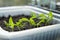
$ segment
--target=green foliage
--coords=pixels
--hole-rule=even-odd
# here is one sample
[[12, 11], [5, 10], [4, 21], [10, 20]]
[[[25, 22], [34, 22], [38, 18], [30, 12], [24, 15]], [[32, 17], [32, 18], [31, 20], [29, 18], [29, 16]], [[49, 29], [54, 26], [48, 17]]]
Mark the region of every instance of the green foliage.
[[34, 26], [36, 26], [36, 24], [34, 20], [32, 19], [34, 18], [30, 18], [30, 24]]
[[38, 24], [37, 22], [37, 27], [42, 25], [43, 22], [44, 24], [45, 20], [41, 20], [41, 22], [40, 20]]
[[[45, 23], [45, 25], [49, 24], [50, 21], [52, 21], [53, 18], [53, 15], [52, 12], [50, 12], [47, 14], [47, 16], [43, 14], [39, 14], [39, 19], [40, 19], [39, 23], [37, 23], [37, 26], [39, 26], [40, 25], [41, 26], [42, 23]], [[49, 16], [47, 17], [47, 16]]]
[[53, 16], [52, 12], [49, 12], [48, 17], [48, 18], [50, 22], [53, 18]]
[[36, 18], [37, 16], [35, 12], [31, 12], [31, 17]]
[[8, 26], [9, 28], [9, 22], [8, 24], [5, 20], [4, 22], [7, 28]]
[[37, 19], [37, 17], [36, 13], [32, 12], [31, 14], [30, 23], [31, 25], [36, 26], [36, 24], [34, 20], [36, 17]]
[[9, 22], [8, 24], [5, 20], [4, 22], [6, 26], [11, 28], [13, 32], [13, 30], [15, 25], [13, 21], [12, 17], [9, 18]]
[[47, 20], [46, 25], [50, 23], [49, 22], [53, 20], [53, 16], [52, 12], [50, 12], [47, 14], [48, 16]]
[[45, 20], [46, 19], [46, 15], [42, 13], [43, 14], [39, 14], [39, 19]]
[[[43, 13], [41, 14], [36, 15], [36, 13], [32, 12], [31, 14], [31, 18], [30, 19], [24, 18], [18, 20], [18, 23], [17, 21], [15, 25], [11, 16], [9, 19], [9, 22], [4, 21], [5, 24], [8, 29], [9, 26], [12, 30], [13, 31], [14, 30], [14, 26], [18, 27], [19, 31], [21, 27], [22, 28], [27, 24], [24, 22], [29, 22], [31, 25], [35, 27], [36, 25], [37, 27], [42, 25], [44, 22], [46, 26], [52, 19], [53, 21], [53, 16], [52, 12], [49, 12], [46, 17], [45, 13], [44, 15]], [[38, 23], [37, 23], [33, 20], [36, 18], [40, 20]]]
[[37, 28], [40, 24], [40, 27], [43, 22], [44, 24], [46, 20], [46, 16], [43, 14], [39, 14], [39, 18], [37, 18], [41, 20], [37, 23]]
[[24, 22], [28, 22], [30, 21], [26, 18], [22, 18], [21, 20], [20, 18], [18, 22], [16, 22], [16, 26], [19, 28], [23, 28], [24, 25], [26, 25], [22, 23]]

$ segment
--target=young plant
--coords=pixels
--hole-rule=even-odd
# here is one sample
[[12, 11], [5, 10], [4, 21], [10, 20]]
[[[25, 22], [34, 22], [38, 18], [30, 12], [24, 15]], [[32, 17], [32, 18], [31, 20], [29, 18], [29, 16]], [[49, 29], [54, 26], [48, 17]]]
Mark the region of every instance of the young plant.
[[39, 18], [37, 18], [41, 20], [37, 23], [37, 27], [42, 25], [43, 22], [44, 24], [46, 20], [46, 16], [43, 14], [39, 14]]
[[22, 23], [24, 22], [28, 22], [30, 21], [26, 18], [22, 18], [21, 20], [20, 18], [18, 22], [16, 22], [16, 26], [19, 28], [23, 28], [24, 25], [26, 25]]
[[36, 18], [37, 16], [35, 12], [31, 12], [31, 16], [32, 18]]
[[32, 19], [34, 18], [30, 18], [30, 24], [34, 26], [36, 26], [36, 24], [34, 20]]
[[33, 19], [37, 18], [37, 17], [36, 13], [32, 12], [31, 14], [30, 23], [31, 25], [36, 26], [36, 24], [34, 20]]
[[51, 11], [47, 14], [48, 16], [47, 20], [46, 25], [50, 23], [48, 22], [51, 22], [53, 19], [53, 15]]
[[53, 16], [52, 12], [49, 12], [48, 17], [50, 22], [53, 18]]
[[15, 24], [14, 23], [12, 17], [9, 18], [9, 22], [8, 24], [5, 20], [4, 22], [6, 26], [6, 27], [10, 27], [12, 30], [13, 32]]

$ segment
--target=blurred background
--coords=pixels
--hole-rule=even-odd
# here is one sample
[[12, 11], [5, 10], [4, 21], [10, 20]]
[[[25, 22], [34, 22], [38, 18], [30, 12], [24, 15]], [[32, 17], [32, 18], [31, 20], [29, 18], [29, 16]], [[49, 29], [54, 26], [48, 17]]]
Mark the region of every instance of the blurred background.
[[52, 10], [58, 12], [60, 11], [60, 0], [0, 0], [0, 7], [4, 7], [13, 6], [27, 6], [25, 5], [37, 7], [49, 10]]

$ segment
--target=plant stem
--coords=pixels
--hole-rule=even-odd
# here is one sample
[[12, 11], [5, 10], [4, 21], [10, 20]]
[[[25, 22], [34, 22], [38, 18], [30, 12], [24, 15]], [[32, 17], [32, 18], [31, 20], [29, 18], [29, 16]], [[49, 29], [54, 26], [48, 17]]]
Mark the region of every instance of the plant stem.
[[17, 26], [18, 30], [20, 30], [20, 28], [21, 27]]
[[14, 31], [13, 27], [12, 29], [12, 33]]

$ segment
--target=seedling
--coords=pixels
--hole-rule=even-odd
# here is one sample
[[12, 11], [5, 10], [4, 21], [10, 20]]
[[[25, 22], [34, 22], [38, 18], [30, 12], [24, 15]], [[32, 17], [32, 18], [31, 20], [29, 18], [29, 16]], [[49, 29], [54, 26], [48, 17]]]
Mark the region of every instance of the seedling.
[[50, 22], [53, 18], [53, 16], [52, 12], [49, 12], [48, 17]]
[[12, 30], [13, 32], [15, 24], [14, 23], [12, 17], [9, 18], [9, 22], [8, 24], [5, 20], [4, 22], [6, 26], [6, 27], [10, 27]]
[[36, 24], [34, 20], [32, 19], [34, 18], [30, 18], [30, 24], [34, 26], [36, 26]]
[[40, 27], [43, 22], [44, 24], [46, 20], [46, 16], [42, 13], [43, 14], [39, 14], [39, 18], [37, 18], [41, 20], [37, 23], [37, 28], [40, 24]]
[[19, 28], [23, 28], [24, 25], [26, 25], [22, 23], [24, 22], [28, 22], [30, 21], [26, 18], [22, 18], [21, 20], [20, 18], [18, 22], [16, 22], [16, 26]]
[[53, 16], [52, 12], [50, 12], [47, 14], [48, 16], [47, 20], [46, 25], [53, 20]]
[[32, 18], [36, 18], [37, 16], [35, 12], [31, 12], [31, 16]]
[[31, 25], [36, 26], [36, 24], [34, 20], [33, 19], [37, 18], [37, 17], [36, 13], [32, 12], [31, 14], [30, 23]]

